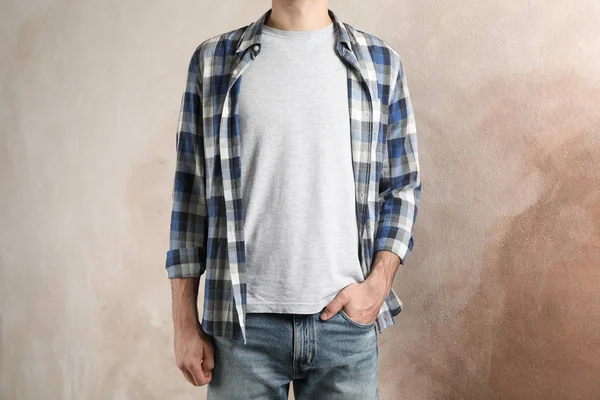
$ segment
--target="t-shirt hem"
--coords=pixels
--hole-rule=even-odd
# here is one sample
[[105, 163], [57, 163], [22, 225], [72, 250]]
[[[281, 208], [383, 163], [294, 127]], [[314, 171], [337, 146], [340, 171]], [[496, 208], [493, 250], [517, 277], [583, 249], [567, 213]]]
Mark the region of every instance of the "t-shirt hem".
[[246, 313], [272, 313], [295, 314], [313, 314], [322, 310], [335, 296], [330, 299], [324, 299], [318, 303], [260, 303], [246, 304]]

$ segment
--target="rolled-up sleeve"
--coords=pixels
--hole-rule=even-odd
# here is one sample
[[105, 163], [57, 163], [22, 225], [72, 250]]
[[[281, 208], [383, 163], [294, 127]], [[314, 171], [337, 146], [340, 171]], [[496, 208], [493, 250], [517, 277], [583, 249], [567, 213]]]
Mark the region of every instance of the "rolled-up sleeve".
[[405, 263], [414, 246], [413, 231], [419, 205], [422, 187], [418, 154], [416, 125], [405, 72], [400, 61], [398, 73], [392, 83], [388, 108], [388, 119], [384, 149], [382, 172], [379, 183], [379, 193], [380, 213], [374, 247], [374, 252], [385, 250], [393, 252], [400, 257], [401, 264]]
[[176, 164], [172, 194], [172, 208], [170, 226], [170, 245], [166, 257], [166, 269], [168, 278], [200, 277], [206, 269], [207, 207], [205, 196], [204, 150], [202, 127], [201, 82], [199, 48], [196, 48], [189, 62], [186, 85], [181, 100], [176, 138]]

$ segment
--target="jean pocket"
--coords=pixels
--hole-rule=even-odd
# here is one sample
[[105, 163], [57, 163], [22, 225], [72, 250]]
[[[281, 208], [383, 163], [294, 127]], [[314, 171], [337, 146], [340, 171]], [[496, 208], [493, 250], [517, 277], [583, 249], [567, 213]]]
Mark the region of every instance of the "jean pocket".
[[350, 318], [343, 309], [339, 309], [339, 314], [348, 322], [353, 325], [359, 328], [366, 329], [370, 329], [374, 327], [376, 322], [374, 321], [370, 323], [366, 324], [358, 322]]

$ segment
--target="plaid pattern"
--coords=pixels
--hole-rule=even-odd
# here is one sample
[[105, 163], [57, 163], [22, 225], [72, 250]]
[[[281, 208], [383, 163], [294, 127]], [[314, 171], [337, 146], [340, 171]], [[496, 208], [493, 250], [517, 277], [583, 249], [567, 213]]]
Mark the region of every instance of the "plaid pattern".
[[[190, 59], [185, 90], [181, 102], [176, 143], [177, 159], [172, 196], [173, 202], [170, 230], [170, 247], [165, 258], [168, 278], [199, 277], [205, 273], [205, 293], [202, 326], [207, 334], [232, 338], [246, 343], [245, 318], [246, 313], [245, 252], [241, 190], [241, 163], [238, 103], [244, 70], [260, 53], [262, 27], [271, 10], [267, 10], [255, 23], [209, 38], [197, 46]], [[369, 274], [374, 253], [381, 250], [391, 251], [399, 256], [403, 265], [414, 246], [412, 232], [418, 209], [421, 188], [416, 129], [405, 73], [398, 53], [383, 40], [340, 21], [329, 9], [337, 38], [335, 50], [348, 67], [348, 89], [357, 222], [359, 229], [359, 255], [364, 277]], [[394, 324], [393, 318], [402, 310], [402, 302], [392, 288], [382, 306], [376, 321], [379, 332]]]

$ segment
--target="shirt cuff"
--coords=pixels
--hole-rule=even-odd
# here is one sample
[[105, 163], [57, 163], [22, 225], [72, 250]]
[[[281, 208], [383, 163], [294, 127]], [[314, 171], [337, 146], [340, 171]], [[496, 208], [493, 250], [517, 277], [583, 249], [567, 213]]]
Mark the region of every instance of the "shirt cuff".
[[190, 248], [184, 248], [174, 249], [167, 251], [166, 266], [167, 275], [169, 279], [176, 278], [199, 278], [205, 271], [206, 267], [204, 253], [204, 249], [199, 247], [194, 247]]
[[404, 265], [414, 246], [414, 241], [411, 232], [404, 229], [389, 227], [381, 227], [375, 240], [374, 247], [374, 253], [383, 250], [389, 251], [394, 253], [400, 257], [400, 264]]

